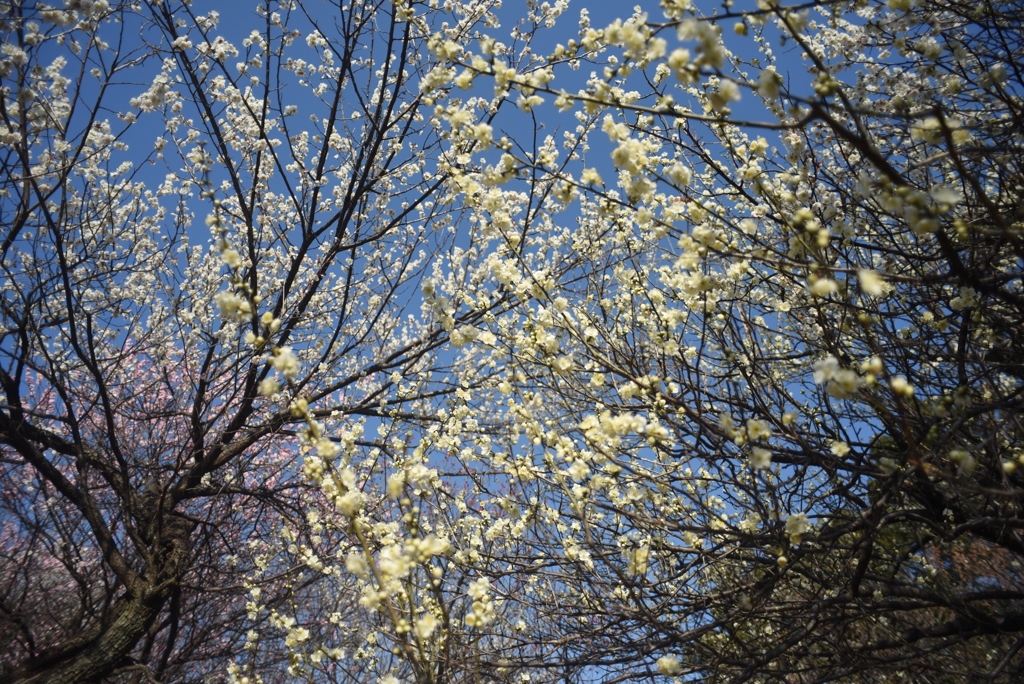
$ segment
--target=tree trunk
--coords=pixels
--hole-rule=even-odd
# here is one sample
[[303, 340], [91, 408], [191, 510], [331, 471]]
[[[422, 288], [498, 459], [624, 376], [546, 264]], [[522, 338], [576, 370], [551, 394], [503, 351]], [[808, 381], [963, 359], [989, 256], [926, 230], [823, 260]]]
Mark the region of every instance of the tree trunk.
[[94, 626], [91, 635], [84, 635], [80, 642], [41, 656], [28, 664], [2, 684], [88, 684], [101, 681], [120, 667], [129, 664], [132, 652], [138, 642], [147, 632], [173, 593], [175, 584], [188, 568], [191, 536], [194, 525], [174, 515], [164, 515], [154, 546], [162, 550], [153, 555], [145, 580], [140, 578], [130, 591], [131, 595], [123, 598], [115, 608], [112, 622]]
[[88, 645], [74, 654], [48, 666], [41, 672], [31, 672], [20, 678], [15, 677], [14, 682], [28, 684], [83, 684], [100, 681], [125, 662], [134, 647], [143, 636], [169, 596], [170, 591], [164, 591], [146, 598], [132, 598], [124, 604], [117, 617], [101, 634]]

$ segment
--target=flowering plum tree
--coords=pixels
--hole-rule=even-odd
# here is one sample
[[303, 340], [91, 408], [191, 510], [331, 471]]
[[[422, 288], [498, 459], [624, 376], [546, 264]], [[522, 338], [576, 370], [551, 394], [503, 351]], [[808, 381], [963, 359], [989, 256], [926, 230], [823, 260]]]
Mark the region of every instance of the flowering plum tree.
[[0, 604], [5, 676], [16, 681], [193, 680], [374, 682], [557, 681], [1016, 681], [1024, 675], [1021, 401], [1021, 271], [1024, 15], [1018, 3], [903, 0], [734, 5], [671, 0], [596, 22], [585, 8], [565, 33], [566, 2], [527, 3], [520, 16], [489, 2], [340, 2], [327, 13], [307, 3], [264, 3], [251, 33], [183, 3], [10, 5], [2, 63], [3, 220], [3, 547]]
[[[497, 370], [491, 389], [458, 400], [431, 447], [458, 463], [456, 480], [402, 475], [387, 485], [396, 503], [394, 518], [355, 515], [352, 527], [370, 530], [347, 566], [362, 582], [362, 605], [383, 616], [378, 651], [397, 654], [395, 677], [447, 682], [455, 672], [505, 681], [624, 680], [676, 676], [705, 681], [1016, 680], [1022, 673], [1020, 384], [1019, 366], [1021, 179], [1022, 18], [1016, 4], [834, 2], [788, 8], [772, 1], [747, 9], [664, 2], [662, 19], [642, 13], [595, 28], [584, 10], [578, 34], [554, 47], [531, 73], [520, 72], [487, 39], [457, 56], [465, 78], [519, 92], [517, 103], [544, 123], [540, 149], [507, 148], [519, 173], [493, 188], [493, 169], [461, 168], [455, 181], [468, 207], [501, 236], [487, 257], [489, 286], [510, 298], [511, 314], [495, 318], [474, 353]], [[541, 197], [545, 224], [509, 225], [501, 210], [523, 193]], [[508, 424], [467, 443], [467, 419], [501, 412]], [[583, 264], [557, 274], [552, 267], [583, 256]], [[779, 45], [795, 45], [800, 57], [778, 58]], [[589, 79], [573, 76], [580, 65], [593, 67]], [[424, 530], [440, 541], [423, 549]]]
[[[0, 109], [1, 318], [2, 572], [0, 583], [1, 666], [4, 681], [195, 681], [223, 676], [227, 656], [258, 652], [264, 677], [294, 664], [286, 648], [337, 624], [295, 622], [319, 614], [348, 617], [351, 592], [323, 593], [314, 583], [337, 569], [307, 552], [311, 543], [327, 554], [349, 547], [344, 537], [318, 538], [317, 508], [374, 510], [361, 491], [373, 462], [350, 463], [353, 451], [380, 444], [395, 420], [411, 431], [436, 423], [439, 401], [456, 391], [470, 391], [491, 370], [457, 366], [454, 354], [440, 352], [451, 334], [464, 343], [472, 322], [503, 306], [501, 297], [477, 300], [465, 293], [479, 252], [479, 237], [461, 219], [465, 209], [448, 190], [452, 169], [491, 143], [491, 124], [504, 97], [474, 97], [452, 114], [452, 125], [473, 131], [449, 142], [450, 130], [423, 116], [446, 89], [454, 46], [494, 19], [487, 5], [411, 10], [398, 4], [357, 2], [323, 9], [269, 1], [246, 9], [246, 21], [223, 22], [217, 12], [186, 2], [73, 1], [59, 7], [16, 1], [1, 4]], [[296, 564], [277, 563], [277, 543], [301, 555]], [[518, 49], [528, 46], [530, 24], [517, 33]], [[295, 626], [263, 641], [260, 629]], [[428, 279], [435, 272], [447, 280], [444, 294]], [[338, 488], [312, 488], [326, 475]], [[438, 30], [451, 37], [437, 46], [430, 41]], [[336, 649], [347, 638], [330, 632]]]
[[[1017, 680], [1024, 670], [1020, 453], [1021, 190], [1022, 18], [1017, 3], [823, 2], [790, 8], [769, 1], [745, 10], [665, 1], [663, 20], [642, 13], [599, 29], [584, 24], [577, 38], [552, 52], [550, 78], [515, 80], [525, 98], [549, 97], [576, 120], [563, 139], [579, 151], [570, 164], [521, 155], [532, 185], [550, 191], [551, 238], [527, 242], [494, 268], [495, 288], [513, 289], [519, 278], [542, 285], [516, 301], [517, 323], [499, 331], [494, 359], [506, 369], [496, 388], [508, 395], [509, 431], [473, 457], [505, 476], [475, 524], [507, 549], [474, 561], [480, 573], [501, 580], [503, 602], [487, 631], [486, 661], [511, 678], [591, 677], [615, 681], [677, 675], [692, 681], [910, 681]], [[553, 251], [557, 241], [564, 253], [586, 253], [589, 266], [558, 282], [522, 267], [521, 254]], [[559, 88], [560, 64], [588, 58], [602, 63], [583, 88]], [[805, 79], [774, 52], [782, 45], [796, 45]], [[511, 77], [494, 59], [478, 69], [500, 82]], [[506, 610], [529, 616], [526, 626], [500, 617]], [[980, 552], [975, 568], [962, 549]]]

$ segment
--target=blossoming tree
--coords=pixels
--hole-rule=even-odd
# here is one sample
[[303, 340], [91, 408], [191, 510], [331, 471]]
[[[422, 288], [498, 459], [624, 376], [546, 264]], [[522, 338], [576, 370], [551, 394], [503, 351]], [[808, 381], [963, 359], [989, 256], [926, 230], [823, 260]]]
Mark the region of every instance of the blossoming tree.
[[[549, 208], [565, 253], [587, 253], [589, 267], [517, 300], [518, 323], [498, 336], [512, 430], [475, 457], [507, 477], [476, 524], [506, 545], [476, 566], [503, 584], [503, 609], [532, 617], [526, 626], [498, 619], [489, 627], [488, 663], [514, 677], [641, 679], [667, 674], [708, 681], [745, 681], [1016, 680], [1022, 673], [1020, 424], [1021, 204], [1022, 23], [1018, 5], [894, 2], [739, 8], [663, 2], [664, 18], [641, 14], [581, 33], [549, 56], [553, 71], [546, 83], [517, 80], [522, 93], [571, 112], [578, 127], [564, 138], [608, 135], [565, 166], [538, 157], [518, 159], [551, 194]], [[583, 88], [559, 88], [561, 59], [602, 63]], [[805, 76], [775, 54], [780, 45], [795, 45]], [[493, 62], [479, 69], [501, 81], [505, 67]], [[553, 249], [538, 239], [519, 253]], [[976, 549], [979, 561], [971, 568], [963, 549]], [[496, 264], [496, 287], [509, 288]]]
[[[445, 88], [452, 47], [428, 43], [437, 30], [448, 31], [452, 46], [494, 19], [485, 5], [411, 11], [399, 5], [356, 2], [326, 10], [273, 2], [247, 7], [244, 21], [223, 22], [217, 12], [187, 2], [122, 3], [97, 0], [52, 7], [36, 2], [3, 2], [0, 68], [0, 212], [3, 216], [0, 345], [3, 544], [0, 620], [5, 681], [193, 681], [222, 675], [229, 657], [256, 650], [261, 627], [280, 630], [275, 642], [259, 641], [262, 673], [293, 665], [287, 648], [336, 626], [302, 621], [312, 613], [348, 617], [351, 592], [323, 593], [315, 582], [337, 568], [307, 551], [313, 543], [325, 554], [349, 547], [340, 536], [318, 543], [317, 509], [373, 510], [373, 498], [360, 492], [375, 464], [350, 459], [363, 446], [384, 466], [387, 431], [396, 420], [413, 432], [434, 423], [443, 397], [478, 385], [491, 370], [456, 366], [456, 356], [440, 352], [451, 334], [464, 344], [472, 322], [502, 307], [501, 298], [474, 300], [457, 283], [470, 280], [480, 246], [447, 185], [463, 157], [487, 146], [502, 97], [474, 97], [452, 120], [474, 134], [449, 143], [450, 130], [424, 117], [432, 81]], [[447, 297], [431, 296], [434, 270], [449, 278]], [[295, 563], [277, 564], [277, 543], [301, 556]], [[518, 47], [528, 45], [530, 25], [523, 24]], [[345, 635], [322, 637], [343, 648]]]
[[[12, 5], [3, 55], [4, 230], [3, 369], [3, 639], [11, 678], [77, 682], [117, 676], [170, 682], [225, 671], [231, 681], [620, 681], [676, 677], [689, 681], [1014, 681], [1024, 675], [1020, 361], [1024, 16], [1015, 2], [763, 2], [744, 7], [671, 0], [596, 25], [585, 8], [565, 32], [566, 2], [530, 3], [513, 19], [490, 3], [348, 3], [328, 15], [302, 3], [267, 3], [252, 34], [181, 5], [74, 3], [64, 10]], [[155, 147], [141, 127], [159, 122]]]
[[[450, 463], [451, 481], [402, 476], [388, 484], [395, 517], [353, 516], [351, 527], [374, 530], [346, 565], [362, 581], [362, 605], [383, 618], [375, 643], [356, 654], [393, 653], [394, 677], [435, 682], [482, 672], [500, 681], [624, 680], [676, 676], [708, 681], [856, 681], [1020, 678], [1022, 621], [1019, 450], [1020, 196], [1021, 95], [1021, 15], [1011, 2], [969, 8], [955, 3], [831, 3], [789, 8], [770, 2], [746, 9], [665, 2], [662, 17], [641, 13], [595, 28], [583, 11], [578, 34], [558, 44], [527, 74], [510, 65], [486, 37], [455, 56], [464, 69], [460, 78], [519, 92], [517, 104], [545, 125], [540, 150], [507, 148], [520, 172], [493, 188], [493, 170], [463, 168], [455, 182], [467, 205], [501, 236], [487, 258], [490, 288], [510, 297], [511, 314], [487, 323], [490, 336], [473, 352], [499, 372], [476, 408], [460, 400], [432, 447]], [[508, 226], [494, 193], [541, 196], [545, 225]], [[468, 443], [466, 419], [501, 411], [509, 424]], [[582, 256], [583, 262], [558, 276], [551, 267]], [[779, 45], [795, 45], [800, 57], [778, 59]], [[588, 80], [571, 72], [583, 64], [593, 69]]]

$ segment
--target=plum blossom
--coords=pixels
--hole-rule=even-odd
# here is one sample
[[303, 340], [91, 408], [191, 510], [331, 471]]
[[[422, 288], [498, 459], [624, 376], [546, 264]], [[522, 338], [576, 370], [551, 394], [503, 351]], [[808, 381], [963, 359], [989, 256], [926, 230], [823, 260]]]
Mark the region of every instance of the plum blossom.
[[657, 661], [657, 667], [660, 673], [666, 676], [673, 676], [681, 672], [682, 668], [679, 659], [674, 656], [668, 655], [660, 657]]
[[748, 461], [751, 467], [756, 470], [763, 470], [768, 468], [771, 466], [772, 458], [772, 453], [770, 450], [759, 447], [752, 447]]
[[289, 346], [274, 349], [271, 361], [273, 368], [279, 372], [287, 379], [293, 379], [299, 374], [300, 367], [298, 358]]
[[785, 522], [785, 530], [792, 544], [797, 545], [801, 542], [802, 536], [812, 529], [811, 523], [806, 513], [800, 512], [788, 516]]
[[864, 384], [864, 380], [854, 371], [847, 369], [840, 368], [838, 360], [833, 355], [814, 363], [813, 379], [816, 385], [824, 384], [826, 392], [831, 396], [838, 399], [845, 399], [850, 397]]

